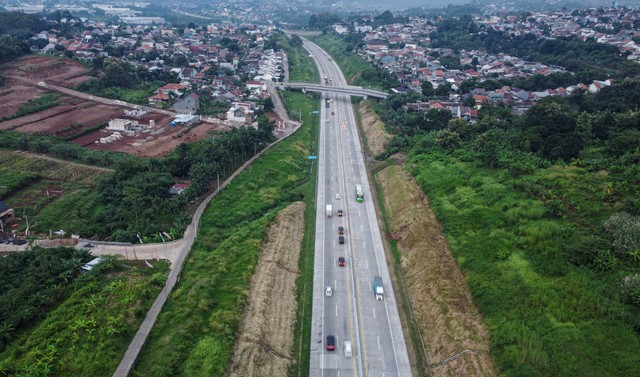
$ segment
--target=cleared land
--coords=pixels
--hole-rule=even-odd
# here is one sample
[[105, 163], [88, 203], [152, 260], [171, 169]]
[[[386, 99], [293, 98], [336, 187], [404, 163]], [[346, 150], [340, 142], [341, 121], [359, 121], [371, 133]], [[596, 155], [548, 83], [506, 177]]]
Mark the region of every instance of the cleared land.
[[[474, 304], [466, 282], [448, 246], [440, 225], [430, 207], [427, 199], [411, 175], [400, 166], [392, 165], [378, 173], [376, 177], [384, 194], [384, 202], [393, 239], [397, 241], [397, 249], [401, 256], [401, 268], [410, 296], [415, 315], [417, 316], [432, 376], [498, 376], [490, 353], [489, 332], [483, 318]], [[461, 353], [459, 358], [447, 360]]]
[[296, 202], [280, 212], [268, 230], [266, 240], [263, 245], [260, 259], [252, 279], [248, 302], [240, 335], [234, 349], [230, 377], [255, 376], [284, 376], [292, 359], [295, 320], [297, 307], [296, 294], [296, 280], [298, 276], [298, 263], [302, 239], [304, 235], [304, 212], [305, 206], [303, 202]]
[[[225, 130], [221, 125], [205, 123], [186, 129], [182, 127], [170, 127], [171, 116], [151, 112], [140, 118], [132, 118], [123, 113], [129, 108], [94, 102], [92, 94], [78, 93], [76, 97], [65, 94], [56, 93], [58, 105], [41, 111], [0, 122], [0, 130], [9, 130], [28, 133], [42, 133], [65, 138], [70, 141], [91, 149], [121, 152], [146, 157], [158, 157], [171, 153], [181, 142], [202, 140], [212, 129]], [[88, 70], [78, 62], [62, 58], [30, 55], [4, 65], [0, 70], [7, 82], [0, 92], [0, 118], [7, 118], [15, 116], [16, 112], [29, 101], [37, 98], [46, 93], [52, 93], [37, 85], [41, 81], [71, 88], [83, 81], [90, 79]], [[114, 132], [99, 128], [115, 118], [136, 120], [141, 124], [148, 125], [152, 119], [156, 124], [133, 136], [121, 132], [123, 139], [107, 143], [99, 143], [100, 139], [110, 136]]]

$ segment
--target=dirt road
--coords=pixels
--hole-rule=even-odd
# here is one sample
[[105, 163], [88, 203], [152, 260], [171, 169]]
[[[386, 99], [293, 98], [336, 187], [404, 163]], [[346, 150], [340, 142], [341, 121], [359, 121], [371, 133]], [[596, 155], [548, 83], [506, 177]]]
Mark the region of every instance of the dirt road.
[[298, 262], [304, 231], [304, 203], [296, 202], [280, 212], [268, 230], [268, 238], [262, 246], [261, 256], [253, 276], [241, 333], [235, 345], [229, 377], [285, 376], [292, 357], [295, 318], [297, 305], [296, 296], [296, 280], [298, 276]]

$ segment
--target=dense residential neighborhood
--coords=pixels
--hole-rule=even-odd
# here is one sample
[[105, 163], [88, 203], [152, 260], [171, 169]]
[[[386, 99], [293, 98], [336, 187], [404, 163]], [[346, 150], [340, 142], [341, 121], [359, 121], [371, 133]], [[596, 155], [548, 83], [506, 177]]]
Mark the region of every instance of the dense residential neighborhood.
[[[370, 25], [376, 20], [372, 17], [359, 19], [350, 25], [334, 24], [331, 29], [339, 35], [348, 35], [350, 30], [363, 36], [357, 52], [373, 64], [391, 73], [403, 86], [391, 89], [396, 93], [404, 93], [408, 91], [423, 93], [426, 81], [435, 89], [443, 85], [454, 92], [443, 101], [434, 101], [413, 105], [415, 109], [449, 108], [454, 116], [474, 120], [477, 113], [468, 107], [479, 107], [486, 103], [495, 104], [502, 103], [512, 108], [514, 114], [520, 114], [528, 109], [539, 99], [549, 96], [565, 96], [580, 92], [596, 93], [604, 87], [611, 85], [612, 80], [596, 80], [589, 82], [577, 82], [565, 87], [551, 87], [543, 90], [529, 91], [515, 87], [503, 86], [494, 90], [485, 90], [481, 88], [460, 92], [461, 84], [468, 79], [476, 82], [524, 79], [537, 75], [547, 75], [568, 72], [563, 68], [526, 60], [503, 53], [492, 54], [483, 49], [454, 51], [450, 48], [432, 48], [430, 34], [438, 30], [437, 20], [421, 17], [409, 16], [406, 23], [381, 24], [375, 29]], [[566, 12], [539, 12], [521, 16], [510, 15], [500, 16], [474, 16], [472, 30], [485, 34], [489, 27], [496, 31], [505, 31], [514, 36], [529, 34], [536, 38], [553, 38], [573, 36], [583, 41], [590, 38], [602, 43], [614, 45], [630, 60], [640, 60], [640, 32], [636, 27], [640, 22], [640, 11], [637, 7], [629, 10], [613, 8]], [[447, 97], [448, 90], [438, 93]]]

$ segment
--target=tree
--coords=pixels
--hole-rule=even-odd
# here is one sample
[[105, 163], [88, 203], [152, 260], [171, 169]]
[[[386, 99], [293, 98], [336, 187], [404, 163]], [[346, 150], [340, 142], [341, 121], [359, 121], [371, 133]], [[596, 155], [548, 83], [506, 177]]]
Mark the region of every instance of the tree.
[[447, 96], [450, 94], [451, 90], [451, 84], [447, 82], [444, 83], [440, 84], [439, 84], [435, 91], [434, 90], [435, 95], [440, 96]]
[[435, 95], [435, 92], [432, 83], [429, 81], [425, 80], [421, 85], [422, 93], [423, 96], [427, 97], [431, 97]]

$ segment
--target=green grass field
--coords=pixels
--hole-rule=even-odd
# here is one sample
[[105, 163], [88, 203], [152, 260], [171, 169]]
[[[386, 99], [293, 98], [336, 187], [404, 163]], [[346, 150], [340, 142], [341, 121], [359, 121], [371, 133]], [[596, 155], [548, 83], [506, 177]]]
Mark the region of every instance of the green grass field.
[[93, 271], [82, 275], [65, 289], [60, 304], [52, 308], [44, 318], [40, 318], [27, 328], [17, 333], [7, 348], [0, 353], [0, 376], [73, 376], [82, 377], [107, 376], [112, 374], [155, 298], [164, 285], [170, 266], [165, 262], [152, 262], [153, 268], [148, 268], [144, 262], [116, 262], [106, 263]]
[[582, 168], [555, 166], [537, 170], [535, 174], [513, 178], [507, 171], [483, 169], [442, 154], [412, 154], [407, 164], [426, 193], [444, 229], [448, 241], [473, 293], [474, 301], [485, 316], [492, 334], [492, 352], [503, 376], [637, 376], [640, 359], [640, 343], [637, 330], [640, 323], [640, 311], [627, 303], [617, 287], [621, 278], [633, 271], [623, 269], [615, 276], [600, 275], [593, 270], [575, 266], [570, 260], [590, 252], [595, 241], [594, 235], [602, 234], [602, 223], [615, 209], [614, 205], [604, 204], [600, 197], [607, 192], [608, 178], [604, 175], [589, 174]]
[[317, 83], [319, 80], [319, 74], [315, 65], [304, 49], [293, 48], [289, 45], [288, 41], [283, 38], [278, 41], [278, 44], [284, 48], [287, 53], [287, 57], [289, 66], [290, 77], [290, 81], [301, 82], [306, 82]]
[[335, 36], [330, 34], [326, 34], [320, 37], [310, 39], [324, 49], [335, 61], [341, 69], [348, 83], [352, 85], [362, 86], [373, 89], [381, 89], [381, 85], [370, 82], [362, 78], [361, 75], [364, 71], [371, 70], [371, 65], [355, 53], [347, 51], [347, 43]]
[[67, 164], [45, 159], [31, 158], [17, 152], [0, 150], [0, 183], [0, 199], [15, 210], [16, 216], [21, 218], [17, 231], [24, 231], [26, 227], [26, 222], [28, 218], [31, 232], [49, 234], [50, 230], [56, 231], [62, 229], [69, 234], [79, 234], [86, 237], [101, 233], [101, 229], [96, 229], [94, 220], [100, 209], [98, 192], [94, 188], [95, 180], [109, 172], [79, 165]]
[[[309, 173], [309, 148], [315, 131], [311, 126], [311, 113], [318, 106], [311, 97], [298, 93], [285, 93], [285, 103], [301, 108], [305, 125], [294, 135], [274, 147], [238, 177], [212, 201], [201, 219], [200, 231], [183, 269], [180, 280], [161, 314], [133, 371], [133, 376], [220, 376], [225, 373], [241, 321], [252, 274], [259, 257], [260, 246], [268, 226], [280, 210], [296, 200], [306, 200], [308, 209], [313, 207], [315, 181]], [[308, 265], [308, 256], [302, 256], [300, 265]], [[310, 302], [310, 297], [305, 297], [306, 302]]]

